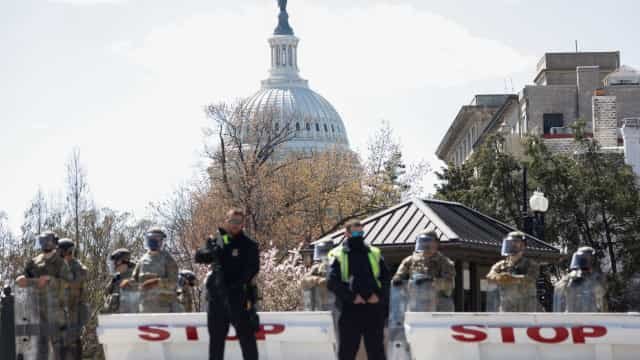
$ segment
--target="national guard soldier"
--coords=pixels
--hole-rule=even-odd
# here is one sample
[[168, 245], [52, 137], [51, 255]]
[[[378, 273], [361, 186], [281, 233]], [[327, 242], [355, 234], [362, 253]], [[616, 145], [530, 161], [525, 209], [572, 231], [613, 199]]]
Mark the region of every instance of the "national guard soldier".
[[23, 274], [17, 278], [16, 282], [20, 288], [31, 288], [37, 298], [39, 327], [36, 353], [35, 358], [39, 360], [49, 359], [49, 350], [52, 349], [52, 359], [61, 360], [65, 359], [65, 353], [63, 333], [67, 327], [65, 309], [65, 292], [69, 282], [73, 280], [69, 267], [61, 257], [57, 255], [56, 249], [58, 244], [58, 238], [56, 234], [50, 231], [46, 231], [38, 236], [38, 242], [42, 252], [26, 264]]
[[605, 301], [606, 288], [604, 279], [601, 273], [593, 271], [595, 250], [590, 247], [581, 247], [573, 254], [570, 266], [570, 272], [561, 279], [556, 285], [554, 291], [554, 312], [606, 312], [606, 299]]
[[[140, 313], [165, 313], [174, 312], [177, 302], [176, 295], [176, 291], [178, 276], [178, 267], [176, 262], [170, 253], [163, 249], [163, 243], [166, 238], [165, 232], [161, 228], [153, 227], [144, 234], [145, 242], [145, 246], [148, 250], [140, 259], [134, 269], [131, 280], [138, 284], [141, 291]], [[129, 286], [130, 281], [125, 281], [119, 286], [124, 287]]]
[[182, 307], [184, 312], [195, 312], [195, 300], [199, 296], [195, 293], [198, 289], [198, 281], [196, 275], [192, 271], [183, 269], [179, 271], [179, 276], [177, 290], [177, 296], [178, 302]]
[[[105, 302], [103, 310], [104, 313], [137, 313], [139, 304], [139, 293], [129, 280], [132, 277], [135, 264], [130, 260], [131, 254], [129, 250], [125, 248], [119, 248], [111, 253], [109, 258], [108, 265], [109, 270], [112, 275], [112, 278], [107, 285], [105, 291]], [[129, 285], [120, 287], [126, 279]]]
[[73, 255], [75, 244], [71, 239], [64, 238], [59, 240], [58, 245], [59, 252], [62, 257], [68, 266], [72, 276], [72, 280], [68, 284], [66, 303], [68, 321], [68, 325], [65, 334], [66, 359], [78, 360], [82, 359], [82, 352], [81, 331], [83, 327], [89, 319], [89, 310], [87, 306], [86, 295], [84, 289], [84, 283], [87, 277], [87, 268]]
[[400, 286], [403, 281], [409, 280], [409, 311], [425, 311], [429, 312], [440, 311], [453, 311], [453, 302], [451, 298], [456, 273], [454, 262], [439, 252], [439, 238], [435, 232], [423, 232], [416, 237], [415, 253], [403, 260], [392, 280], [394, 286]]
[[314, 253], [313, 260], [315, 262], [307, 274], [303, 277], [301, 285], [302, 285], [304, 298], [304, 309], [307, 311], [330, 311], [335, 301], [332, 294], [327, 290], [328, 259], [328, 255], [333, 246], [333, 241], [325, 241], [316, 244], [314, 247]]
[[497, 285], [499, 300], [499, 312], [537, 312], [537, 295], [536, 282], [539, 275], [539, 268], [538, 264], [524, 256], [524, 252], [526, 247], [526, 235], [518, 230], [510, 233], [503, 240], [501, 254], [507, 258], [494, 264], [487, 276], [489, 283]]

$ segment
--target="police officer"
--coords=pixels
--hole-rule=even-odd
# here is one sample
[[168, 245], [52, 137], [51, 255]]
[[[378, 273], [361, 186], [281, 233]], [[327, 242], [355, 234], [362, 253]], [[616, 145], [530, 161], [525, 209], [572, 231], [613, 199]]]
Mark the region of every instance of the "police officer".
[[524, 257], [524, 253], [526, 246], [526, 234], [516, 231], [508, 234], [503, 240], [501, 254], [507, 258], [495, 263], [486, 277], [491, 284], [497, 285], [499, 297], [499, 312], [533, 312], [537, 311], [537, 294], [536, 283], [539, 273], [539, 265], [535, 262], [528, 258]]
[[[141, 291], [140, 313], [166, 313], [173, 312], [176, 304], [176, 291], [178, 276], [178, 267], [176, 262], [170, 253], [162, 248], [166, 235], [162, 229], [155, 227], [148, 230], [144, 235], [147, 251], [141, 258], [134, 269], [131, 279], [138, 285]], [[129, 281], [124, 281], [120, 284], [121, 288], [129, 286]]]
[[177, 291], [177, 296], [179, 304], [183, 307], [184, 312], [194, 312], [195, 307], [194, 300], [198, 297], [195, 293], [198, 288], [198, 281], [196, 275], [192, 271], [183, 269], [179, 271], [179, 275]]
[[103, 313], [122, 313], [137, 312], [138, 304], [138, 299], [135, 300], [135, 304], [123, 298], [127, 297], [125, 293], [134, 289], [130, 286], [121, 290], [120, 286], [123, 281], [131, 278], [136, 264], [131, 261], [131, 254], [129, 250], [125, 248], [119, 248], [111, 253], [109, 259], [109, 269], [112, 274], [112, 278], [107, 285], [105, 291], [105, 303]]
[[41, 249], [41, 253], [26, 263], [23, 274], [16, 279], [16, 283], [22, 288], [35, 287], [37, 291], [39, 310], [39, 326], [38, 347], [36, 359], [41, 360], [49, 359], [49, 347], [53, 349], [53, 359], [58, 360], [64, 359], [65, 353], [63, 333], [67, 326], [65, 315], [65, 292], [69, 282], [74, 280], [69, 268], [61, 256], [57, 256], [58, 235], [50, 231], [46, 231], [38, 236], [38, 242]]
[[604, 279], [601, 273], [594, 271], [594, 262], [595, 250], [590, 247], [581, 247], [573, 254], [570, 266], [570, 272], [564, 276], [556, 285], [554, 291], [554, 312], [606, 312], [606, 299], [605, 301], [606, 288]]
[[58, 245], [58, 249], [60, 254], [68, 266], [73, 278], [68, 284], [68, 290], [66, 300], [66, 304], [68, 320], [68, 326], [65, 332], [66, 359], [82, 360], [82, 352], [81, 331], [83, 326], [87, 323], [89, 316], [89, 310], [87, 306], [86, 296], [84, 286], [87, 276], [87, 269], [78, 259], [74, 257], [74, 251], [75, 243], [70, 239], [64, 238], [59, 240]]
[[388, 312], [388, 300], [390, 276], [379, 249], [365, 244], [363, 225], [358, 221], [349, 221], [346, 225], [344, 235], [346, 239], [343, 244], [330, 251], [330, 266], [327, 287], [336, 295], [336, 306], [339, 311], [338, 322], [338, 360], [354, 360], [363, 337], [368, 360], [376, 360], [385, 359], [384, 340], [384, 329]]
[[334, 302], [329, 296], [327, 287], [328, 261], [328, 255], [333, 246], [333, 241], [326, 241], [318, 243], [314, 246], [314, 263], [309, 271], [303, 278], [301, 284], [304, 294], [304, 308], [308, 311], [328, 311]]
[[244, 234], [245, 213], [235, 208], [227, 212], [224, 225], [220, 228], [215, 236], [211, 236], [206, 242], [204, 246], [197, 251], [195, 259], [197, 263], [211, 264], [210, 272], [206, 283], [208, 298], [208, 311], [207, 324], [210, 337], [209, 354], [209, 359], [218, 360], [223, 360], [226, 339], [230, 324], [234, 326], [242, 350], [243, 360], [258, 360], [258, 353], [255, 334], [259, 326], [259, 321], [256, 311], [256, 304], [257, 299], [255, 283], [255, 279], [259, 271], [259, 252], [257, 243]]
[[[392, 282], [394, 286], [400, 286], [403, 281], [410, 280], [412, 284], [415, 284], [415, 288], [434, 292], [434, 294], [411, 293], [416, 296], [426, 299], [430, 299], [433, 301], [417, 301], [417, 299], [409, 299], [414, 303], [423, 305], [411, 311], [453, 311], [453, 303], [451, 297], [454, 286], [454, 281], [456, 273], [454, 262], [439, 252], [439, 239], [436, 233], [432, 232], [423, 232], [417, 236], [414, 254], [407, 257], [403, 260], [393, 278]], [[423, 287], [424, 282], [431, 286]]]

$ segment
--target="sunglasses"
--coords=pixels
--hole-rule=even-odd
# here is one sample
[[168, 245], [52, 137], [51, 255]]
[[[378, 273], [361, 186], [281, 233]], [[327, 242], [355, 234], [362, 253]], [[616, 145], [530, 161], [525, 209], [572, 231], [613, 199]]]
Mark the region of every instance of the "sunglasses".
[[231, 219], [227, 221], [229, 224], [234, 225], [242, 225], [243, 223], [243, 221], [241, 220], [235, 219]]

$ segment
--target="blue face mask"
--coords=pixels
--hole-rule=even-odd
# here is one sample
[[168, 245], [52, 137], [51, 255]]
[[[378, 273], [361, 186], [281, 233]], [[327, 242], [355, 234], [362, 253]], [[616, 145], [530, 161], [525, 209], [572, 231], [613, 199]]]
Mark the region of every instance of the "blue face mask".
[[152, 238], [147, 238], [146, 241], [147, 248], [152, 251], [158, 251], [161, 245], [161, 240]]
[[351, 237], [354, 238], [359, 238], [364, 236], [364, 231], [352, 231], [351, 233]]

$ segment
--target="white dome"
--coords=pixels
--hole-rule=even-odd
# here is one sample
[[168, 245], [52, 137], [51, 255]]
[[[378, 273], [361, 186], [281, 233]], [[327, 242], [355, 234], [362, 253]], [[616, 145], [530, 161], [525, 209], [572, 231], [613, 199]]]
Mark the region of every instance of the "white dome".
[[320, 151], [333, 148], [349, 149], [348, 139], [342, 119], [336, 110], [326, 99], [309, 88], [307, 80], [302, 79], [299, 75], [298, 61], [298, 47], [299, 39], [293, 34], [293, 30], [288, 23], [288, 15], [285, 8], [281, 5], [278, 26], [273, 36], [269, 38], [271, 67], [269, 77], [262, 81], [262, 86], [260, 90], [247, 99], [244, 110], [255, 118], [261, 118], [260, 114], [271, 116], [276, 113], [276, 119], [270, 118], [276, 127], [284, 128], [288, 126], [291, 131], [295, 130], [291, 139], [280, 146], [286, 151]]
[[330, 103], [320, 95], [306, 87], [291, 87], [289, 88], [263, 88], [248, 99], [245, 107], [250, 113], [271, 112], [279, 113], [281, 121], [278, 125], [284, 127], [288, 125], [292, 130], [296, 129], [294, 137], [282, 146], [289, 150], [322, 150], [337, 147], [348, 149], [349, 145], [347, 135], [341, 117]]

